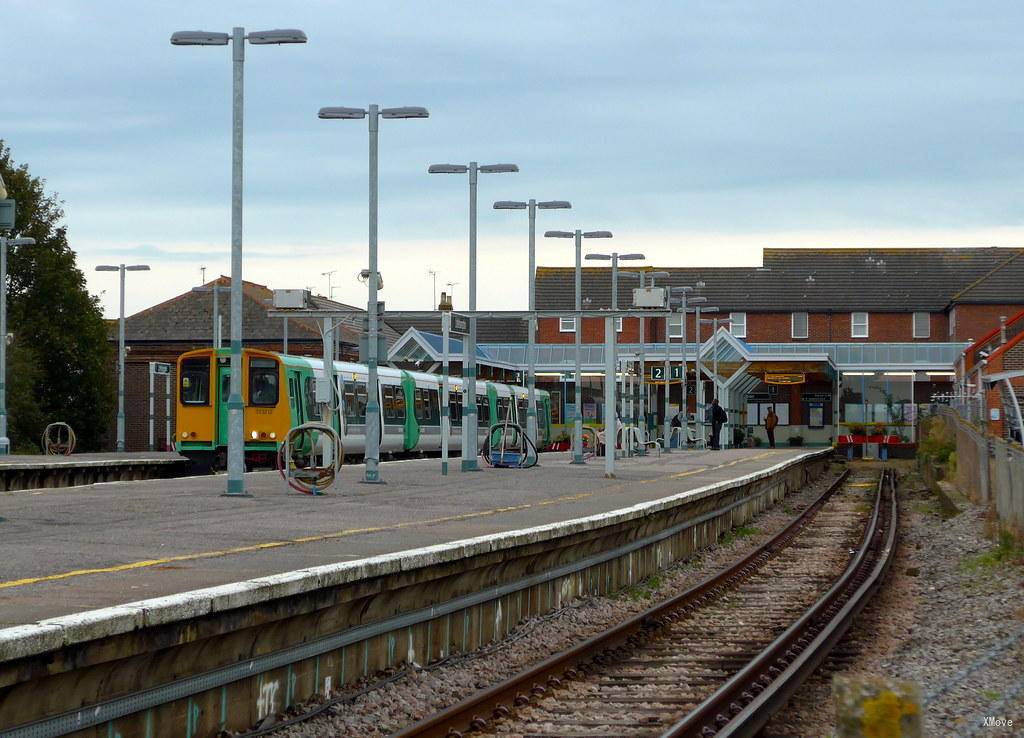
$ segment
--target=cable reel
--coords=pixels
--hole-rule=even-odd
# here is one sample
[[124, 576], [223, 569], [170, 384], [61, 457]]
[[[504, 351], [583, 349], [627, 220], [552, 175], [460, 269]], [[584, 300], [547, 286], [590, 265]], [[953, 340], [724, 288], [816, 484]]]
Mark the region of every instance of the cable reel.
[[278, 470], [288, 486], [307, 495], [318, 496], [333, 485], [339, 474], [343, 461], [344, 451], [340, 434], [329, 425], [321, 422], [309, 422], [289, 429], [279, 449], [277, 457]]
[[66, 422], [55, 422], [47, 425], [42, 435], [41, 446], [45, 455], [60, 455], [69, 456], [74, 450], [76, 443], [76, 436], [72, 428]]
[[527, 469], [537, 465], [539, 459], [537, 447], [519, 424], [511, 422], [511, 404], [504, 420], [489, 427], [482, 455], [486, 463], [495, 468], [504, 468]]

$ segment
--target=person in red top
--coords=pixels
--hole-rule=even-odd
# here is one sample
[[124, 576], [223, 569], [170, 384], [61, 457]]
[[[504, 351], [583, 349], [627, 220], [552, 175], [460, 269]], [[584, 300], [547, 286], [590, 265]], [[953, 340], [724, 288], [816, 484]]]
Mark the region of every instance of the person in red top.
[[768, 438], [770, 448], [776, 448], [775, 433], [775, 429], [778, 424], [778, 416], [772, 407], [769, 411], [764, 420], [764, 424]]

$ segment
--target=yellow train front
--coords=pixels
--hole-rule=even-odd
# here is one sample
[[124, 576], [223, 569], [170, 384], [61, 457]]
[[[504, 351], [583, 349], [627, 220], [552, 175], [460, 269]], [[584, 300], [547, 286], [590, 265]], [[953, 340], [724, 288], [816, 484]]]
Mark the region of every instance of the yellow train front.
[[[228, 441], [230, 380], [230, 350], [209, 348], [191, 351], [181, 355], [178, 362], [177, 418], [176, 422], [177, 450], [199, 468], [210, 469], [225, 468]], [[243, 427], [247, 465], [272, 465], [280, 443], [292, 425], [284, 362], [278, 354], [246, 348], [242, 356], [242, 375]]]

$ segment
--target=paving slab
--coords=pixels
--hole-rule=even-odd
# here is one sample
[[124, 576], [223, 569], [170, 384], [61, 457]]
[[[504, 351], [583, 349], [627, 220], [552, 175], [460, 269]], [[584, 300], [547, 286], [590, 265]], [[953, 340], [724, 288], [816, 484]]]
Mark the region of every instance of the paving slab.
[[316, 566], [361, 559], [555, 523], [616, 510], [755, 473], [808, 453], [808, 449], [752, 449], [679, 452], [617, 461], [617, 479], [604, 479], [603, 459], [581, 466], [569, 464], [568, 454], [543, 454], [540, 467], [527, 470], [492, 469], [441, 476], [439, 459], [382, 463], [383, 485], [362, 484], [362, 465], [344, 466], [333, 493], [313, 498], [286, 489], [277, 472], [258, 472], [245, 475], [250, 498], [224, 497], [224, 475], [127, 482], [0, 493], [0, 628]]
[[61, 467], [88, 466], [113, 466], [145, 463], [154, 464], [170, 464], [185, 463], [189, 460], [175, 452], [166, 452], [148, 451], [146, 452], [128, 452], [78, 453], [69, 455], [15, 454], [0, 456], [0, 471], [11, 469], [44, 469]]

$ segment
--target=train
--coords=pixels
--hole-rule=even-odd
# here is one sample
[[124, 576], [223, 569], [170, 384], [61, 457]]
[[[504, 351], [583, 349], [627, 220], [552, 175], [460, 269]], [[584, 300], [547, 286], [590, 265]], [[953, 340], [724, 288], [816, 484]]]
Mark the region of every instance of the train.
[[[242, 353], [242, 393], [246, 467], [250, 469], [276, 465], [279, 450], [289, 429], [310, 421], [321, 421], [320, 406], [316, 401], [316, 382], [325, 376], [323, 359], [245, 348]], [[227, 459], [230, 375], [230, 350], [209, 348], [184, 352], [177, 361], [176, 423], [175, 449], [198, 469], [213, 470], [225, 468]], [[379, 366], [380, 452], [388, 457], [429, 454], [441, 451], [441, 375]], [[361, 459], [365, 449], [368, 368], [362, 364], [337, 361], [333, 363], [335, 384], [333, 426], [340, 435], [346, 457]], [[528, 389], [520, 386], [476, 380], [478, 449], [484, 442], [491, 424], [508, 421], [525, 428], [528, 402]], [[449, 444], [454, 456], [461, 447], [466, 379], [450, 376], [448, 405], [451, 418]], [[537, 446], [542, 449], [551, 442], [551, 399], [548, 392], [536, 389]]]

